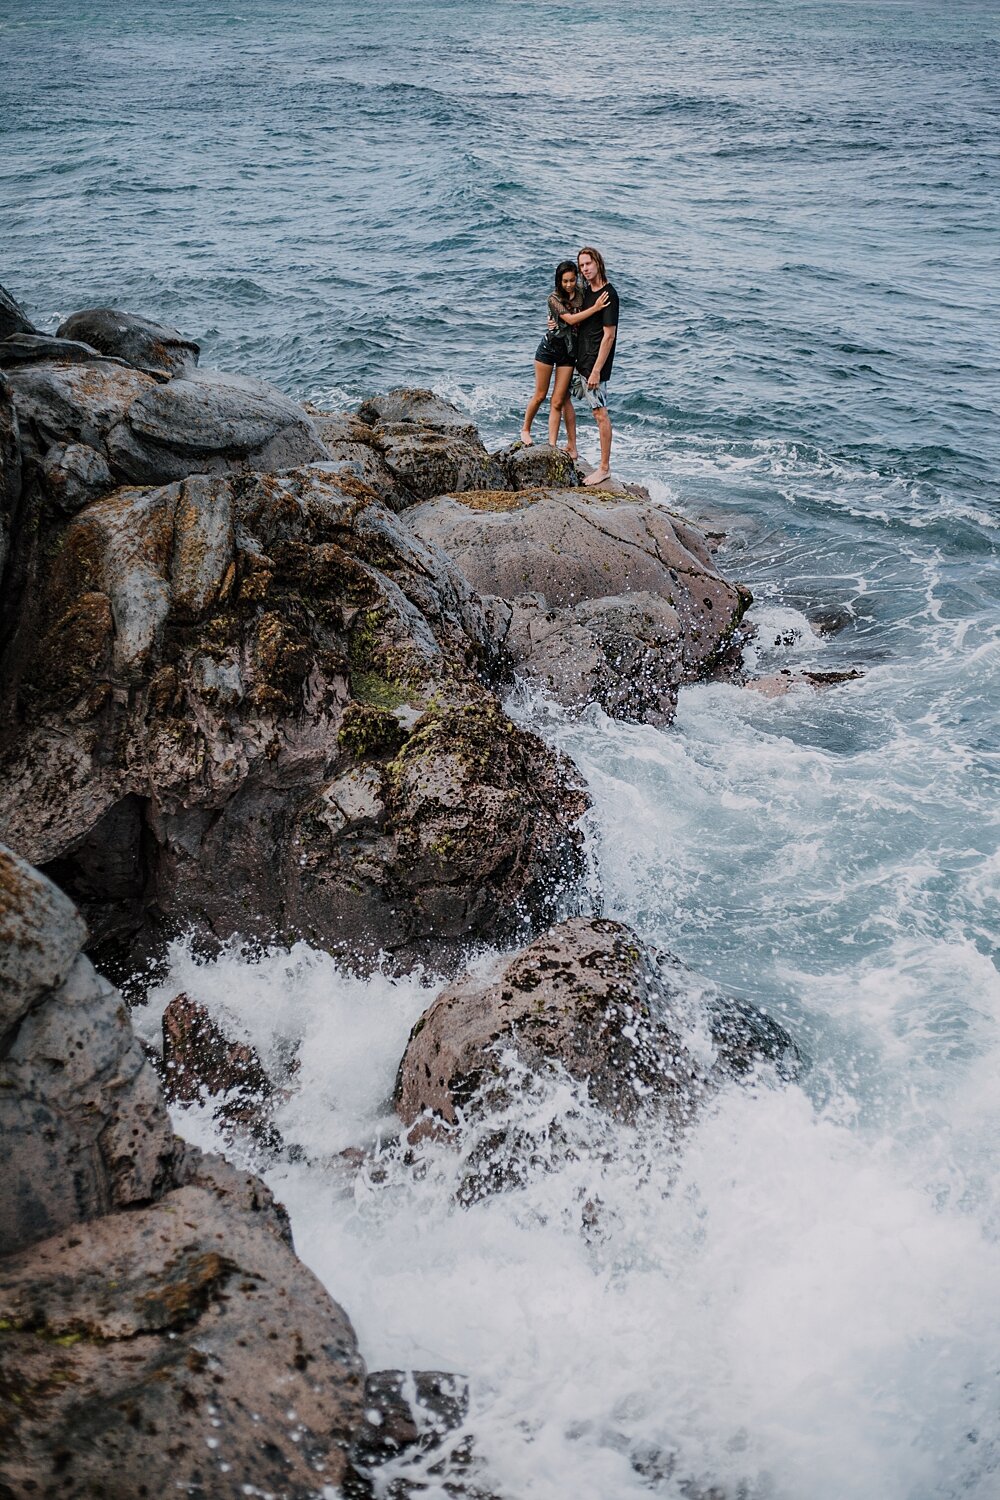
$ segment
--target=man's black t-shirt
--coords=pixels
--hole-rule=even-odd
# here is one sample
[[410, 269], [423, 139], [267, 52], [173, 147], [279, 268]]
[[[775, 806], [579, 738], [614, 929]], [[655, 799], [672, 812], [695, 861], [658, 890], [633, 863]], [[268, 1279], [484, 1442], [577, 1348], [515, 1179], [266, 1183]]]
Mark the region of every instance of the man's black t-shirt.
[[[604, 290], [608, 295], [608, 304], [601, 311], [577, 325], [578, 340], [576, 358], [576, 370], [588, 377], [596, 361], [605, 327], [617, 327], [619, 320], [619, 297], [611, 283], [607, 283], [595, 293], [588, 285], [585, 290], [582, 307], [586, 309], [593, 306]], [[600, 377], [602, 381], [608, 380], [611, 374], [617, 342], [617, 336], [603, 363]]]

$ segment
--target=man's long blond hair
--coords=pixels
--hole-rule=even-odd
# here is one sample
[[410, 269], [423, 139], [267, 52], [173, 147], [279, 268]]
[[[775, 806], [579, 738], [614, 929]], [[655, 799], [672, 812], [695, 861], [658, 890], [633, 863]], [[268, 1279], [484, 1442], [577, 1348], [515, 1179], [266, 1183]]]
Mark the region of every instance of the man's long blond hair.
[[607, 276], [605, 263], [603, 257], [599, 251], [591, 246], [584, 246], [579, 250], [577, 258], [577, 266], [579, 267], [580, 257], [585, 254], [589, 255], [597, 264], [601, 281], [607, 281]]

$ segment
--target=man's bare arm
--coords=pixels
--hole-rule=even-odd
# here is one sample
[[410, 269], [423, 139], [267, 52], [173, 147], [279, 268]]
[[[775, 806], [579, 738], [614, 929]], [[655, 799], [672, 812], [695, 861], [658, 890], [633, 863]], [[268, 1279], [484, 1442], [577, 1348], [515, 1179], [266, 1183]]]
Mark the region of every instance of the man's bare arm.
[[616, 325], [609, 325], [604, 328], [600, 347], [593, 367], [587, 382], [589, 388], [595, 388], [600, 382], [603, 364], [615, 340], [617, 330]]

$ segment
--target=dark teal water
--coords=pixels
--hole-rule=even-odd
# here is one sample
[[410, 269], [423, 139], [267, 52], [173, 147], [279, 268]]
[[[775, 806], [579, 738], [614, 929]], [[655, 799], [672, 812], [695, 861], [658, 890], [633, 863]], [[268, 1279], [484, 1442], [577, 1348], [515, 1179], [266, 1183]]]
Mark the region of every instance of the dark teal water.
[[[579, 759], [592, 785], [595, 895], [708, 975], [784, 1015], [816, 1062], [804, 1088], [728, 1102], [690, 1145], [682, 1190], [667, 1195], [649, 1162], [638, 1194], [628, 1142], [599, 1190], [616, 1207], [608, 1255], [593, 1267], [547, 1202], [574, 1202], [575, 1178], [460, 1220], [427, 1183], [374, 1214], [325, 1204], [323, 1179], [281, 1181], [304, 1251], [350, 1308], [373, 1359], [466, 1368], [494, 1476], [522, 1500], [647, 1493], [607, 1433], [676, 1446], [685, 1472], [781, 1500], [992, 1500], [1000, 1483], [1000, 1176], [995, 1159], [1000, 1120], [1000, 843], [998, 485], [1000, 470], [1000, 9], [985, 3], [571, 3], [127, 5], [0, 0], [0, 277], [45, 327], [81, 306], [110, 303], [173, 322], [203, 341], [203, 362], [266, 375], [292, 394], [341, 406], [397, 383], [433, 385], [473, 414], [491, 443], [516, 435], [553, 265], [586, 242], [602, 248], [623, 307], [613, 389], [616, 470], [729, 532], [723, 565], [753, 586], [761, 669], [861, 667], [865, 677], [835, 691], [767, 700], [722, 685], [691, 690], [670, 733], [565, 717], [529, 701], [517, 708]], [[377, 1004], [315, 958], [309, 985], [336, 996], [338, 1025], [303, 1045], [317, 1077], [357, 1088], [358, 1056], [381, 1054], [368, 1103], [343, 1106], [337, 1132], [361, 1129], [392, 1079]], [[332, 1129], [339, 1095], [302, 1093], [310, 1142]], [[821, 640], [805, 617], [818, 604], [848, 611], [848, 628]], [[266, 981], [232, 958], [217, 971], [222, 994]], [[269, 1016], [301, 991], [279, 971], [262, 1005]]]

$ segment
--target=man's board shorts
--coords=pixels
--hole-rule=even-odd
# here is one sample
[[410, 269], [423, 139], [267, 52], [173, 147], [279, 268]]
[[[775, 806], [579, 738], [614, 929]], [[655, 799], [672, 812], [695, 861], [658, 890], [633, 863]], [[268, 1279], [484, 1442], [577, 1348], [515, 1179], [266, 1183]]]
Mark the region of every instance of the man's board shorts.
[[571, 394], [573, 399], [588, 402], [592, 410], [607, 409], [607, 382], [602, 381], [594, 388], [590, 388], [587, 383], [587, 377], [579, 372], [574, 375], [571, 385]]
[[574, 365], [574, 355], [569, 352], [565, 340], [556, 336], [552, 331], [548, 331], [537, 348], [535, 355], [536, 362], [559, 367], [570, 366]]

